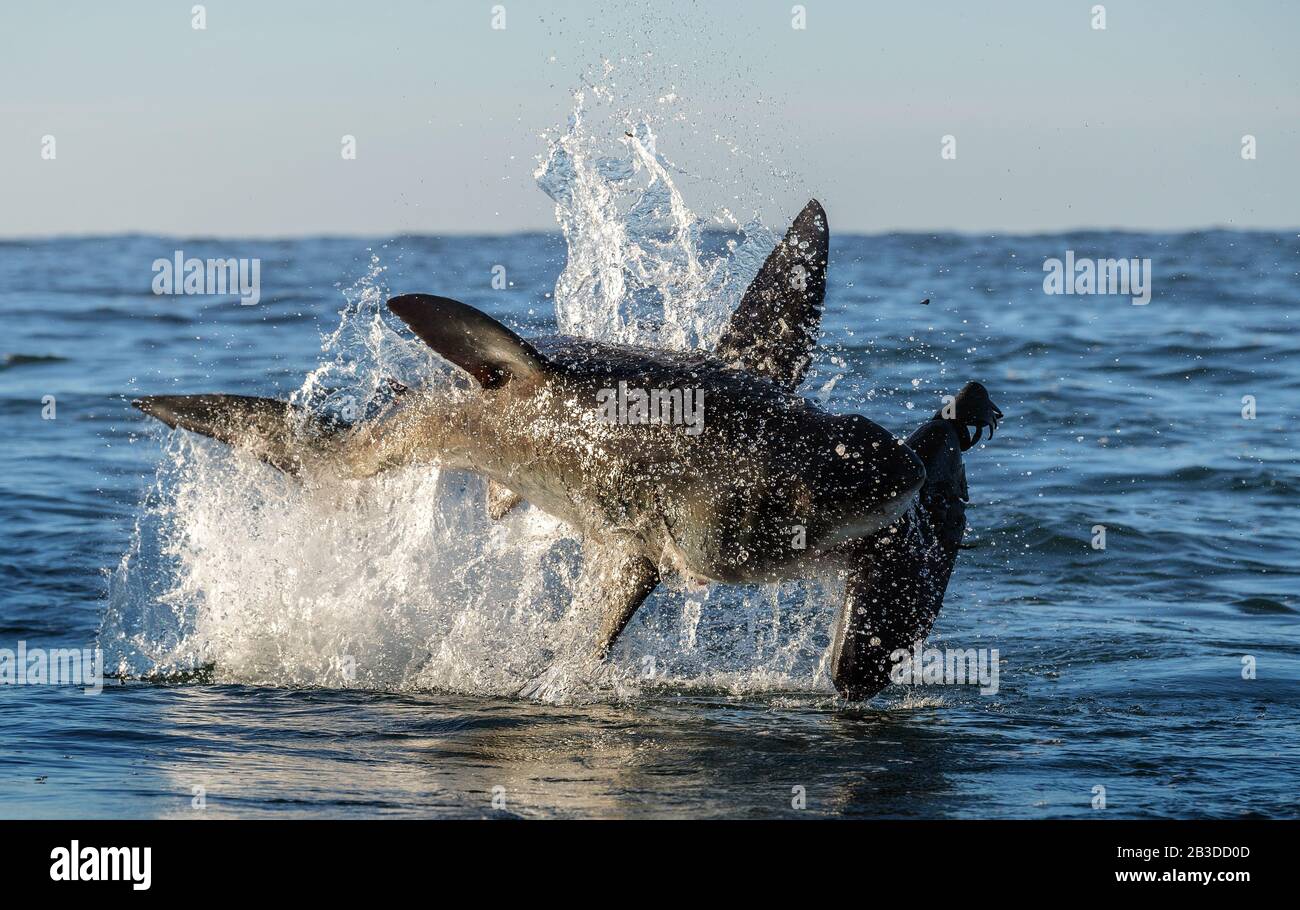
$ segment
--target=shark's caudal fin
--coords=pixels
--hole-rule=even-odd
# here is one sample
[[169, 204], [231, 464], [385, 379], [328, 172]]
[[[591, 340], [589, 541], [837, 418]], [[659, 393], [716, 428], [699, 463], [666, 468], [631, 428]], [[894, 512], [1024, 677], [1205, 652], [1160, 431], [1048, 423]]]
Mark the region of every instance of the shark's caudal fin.
[[496, 388], [513, 379], [531, 378], [543, 374], [548, 363], [531, 345], [502, 324], [469, 305], [444, 297], [422, 294], [407, 294], [388, 300], [388, 307], [419, 337], [437, 353], [469, 374], [485, 388]]
[[293, 404], [271, 399], [236, 395], [204, 394], [200, 395], [152, 396], [133, 400], [133, 406], [173, 428], [179, 427], [219, 440], [248, 452], [287, 473], [296, 474], [302, 470], [304, 457], [328, 439], [338, 429]]
[[829, 237], [827, 217], [819, 202], [813, 199], [804, 207], [780, 243], [769, 256], [740, 301], [715, 351], [725, 361], [740, 364], [744, 369], [766, 376], [786, 388], [793, 389], [802, 381], [810, 361], [810, 352], [817, 339], [825, 292]]

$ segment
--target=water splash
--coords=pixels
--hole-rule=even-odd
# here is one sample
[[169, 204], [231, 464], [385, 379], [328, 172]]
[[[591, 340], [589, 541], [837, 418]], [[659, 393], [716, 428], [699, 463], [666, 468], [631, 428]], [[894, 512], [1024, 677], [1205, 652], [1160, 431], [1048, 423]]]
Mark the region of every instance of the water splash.
[[575, 106], [566, 131], [553, 137], [534, 175], [540, 187], [556, 202], [556, 217], [566, 240], [568, 258], [554, 291], [560, 332], [610, 341], [679, 350], [713, 347], [746, 286], [779, 238], [755, 220], [740, 229], [728, 212], [720, 217], [714, 227], [731, 229], [706, 235], [709, 223], [689, 210], [672, 176], [680, 171], [658, 151], [652, 116], [613, 109], [609, 94], [596, 87], [575, 93]]
[[[372, 479], [321, 486], [299, 483], [252, 459], [192, 434], [174, 433], [144, 504], [130, 549], [113, 575], [100, 639], [109, 660], [123, 676], [168, 677], [201, 669], [218, 681], [285, 686], [331, 686], [511, 694], [551, 665], [562, 669], [547, 694], [556, 701], [627, 696], [648, 687], [697, 686], [738, 692], [825, 689], [824, 653], [834, 593], [818, 582], [687, 592], [661, 587], [622, 636], [609, 665], [595, 670], [576, 659], [590, 648], [595, 619], [573, 605], [582, 544], [569, 528], [529, 506], [494, 524], [485, 516], [485, 482], [472, 475], [417, 465]], [[560, 331], [598, 339], [684, 350], [714, 345], [748, 282], [778, 238], [758, 222], [717, 232], [688, 208], [674, 181], [676, 170], [659, 152], [651, 118], [617, 114], [614, 129], [592, 129], [587, 98], [597, 99], [607, 126], [613, 113], [607, 92], [596, 86], [578, 94], [568, 129], [552, 138], [536, 172], [537, 182], [554, 200], [569, 254], [554, 295]], [[337, 329], [323, 339], [321, 361], [291, 398], [297, 403], [352, 421], [383, 403], [386, 378], [416, 385], [463, 381], [425, 346], [398, 332], [385, 313], [384, 263], [374, 255], [367, 271], [346, 294]]]

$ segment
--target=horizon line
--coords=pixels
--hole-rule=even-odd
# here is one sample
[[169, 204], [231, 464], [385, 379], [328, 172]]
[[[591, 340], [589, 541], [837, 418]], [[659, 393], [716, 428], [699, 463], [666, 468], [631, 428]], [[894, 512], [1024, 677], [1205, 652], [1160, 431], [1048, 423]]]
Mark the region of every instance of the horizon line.
[[[558, 226], [553, 229], [522, 229], [513, 231], [475, 232], [448, 231], [444, 232], [400, 231], [388, 233], [309, 232], [295, 233], [204, 233], [184, 234], [168, 232], [152, 232], [138, 229], [110, 232], [27, 234], [0, 233], [0, 243], [11, 244], [29, 242], [39, 242], [149, 238], [195, 241], [261, 241], [272, 242], [318, 240], [357, 240], [386, 242], [405, 238], [420, 239], [453, 239], [490, 240], [525, 236], [536, 237], [564, 237]], [[1300, 238], [1300, 225], [1280, 227], [1247, 227], [1214, 224], [1184, 228], [1113, 227], [1083, 226], [1054, 229], [1017, 229], [901, 228], [874, 230], [836, 230], [831, 237], [954, 236], [970, 238], [1037, 237], [1092, 233], [1146, 235], [1180, 235], [1213, 233], [1272, 234], [1293, 233]], [[719, 227], [705, 227], [704, 232], [710, 234], [743, 234], [744, 230]]]

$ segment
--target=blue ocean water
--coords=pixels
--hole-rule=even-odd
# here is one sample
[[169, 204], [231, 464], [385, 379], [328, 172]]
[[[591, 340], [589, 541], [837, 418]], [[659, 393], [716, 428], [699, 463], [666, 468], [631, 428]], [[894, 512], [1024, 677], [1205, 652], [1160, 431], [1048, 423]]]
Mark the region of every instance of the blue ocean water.
[[[1000, 688], [990, 696], [969, 687], [896, 687], [865, 707], [840, 704], [820, 671], [835, 592], [711, 592], [700, 601], [663, 591], [640, 614], [614, 657], [631, 681], [617, 690], [544, 705], [509, 696], [509, 682], [531, 668], [562, 621], [572, 541], [526, 512], [493, 529], [477, 513], [477, 481], [418, 468], [369, 490], [369, 502], [301, 503], [278, 474], [151, 423], [128, 405], [134, 395], [214, 391], [288, 397], [322, 369], [326, 388], [365, 384], [379, 365], [419, 382], [419, 351], [394, 348], [379, 303], [386, 294], [422, 290], [456, 297], [497, 315], [525, 335], [555, 330], [555, 284], [570, 252], [560, 235], [239, 240], [133, 236], [0, 242], [0, 648], [100, 645], [121, 675], [96, 696], [68, 686], [0, 686], [0, 816], [349, 815], [1095, 817], [1294, 816], [1300, 807], [1300, 617], [1296, 392], [1300, 385], [1300, 240], [1295, 233], [1211, 231], [1180, 234], [1089, 232], [1052, 236], [833, 235], [824, 337], [806, 390], [835, 410], [860, 412], [904, 435], [967, 379], [983, 380], [1007, 417], [994, 438], [967, 454], [972, 526], [933, 639], [940, 646], [999, 649]], [[149, 264], [180, 249], [195, 257], [259, 257], [263, 298], [154, 296]], [[1072, 249], [1078, 258], [1144, 257], [1152, 260], [1153, 298], [1044, 295], [1042, 262]], [[342, 650], [363, 656], [356, 679], [341, 678], [330, 659]], [[635, 682], [647, 652], [658, 658], [655, 680]], [[504, 266], [508, 286], [493, 288], [494, 266]], [[1096, 525], [1106, 528], [1106, 549], [1092, 547]]]

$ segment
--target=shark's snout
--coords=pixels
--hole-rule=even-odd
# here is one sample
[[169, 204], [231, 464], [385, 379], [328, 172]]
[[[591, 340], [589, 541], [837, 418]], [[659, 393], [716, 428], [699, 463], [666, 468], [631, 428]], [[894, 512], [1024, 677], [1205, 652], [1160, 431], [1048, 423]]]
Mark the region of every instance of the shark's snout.
[[878, 467], [880, 481], [872, 487], [872, 493], [877, 497], [875, 506], [867, 512], [877, 525], [877, 529], [892, 523], [908, 509], [915, 495], [923, 486], [926, 476], [924, 465], [919, 456], [901, 440], [891, 436], [890, 441], [881, 445], [886, 451]]
[[848, 463], [847, 469], [857, 482], [865, 487], [862, 494], [885, 500], [908, 496], [920, 488], [925, 478], [924, 464], [918, 455], [899, 438], [877, 424], [858, 414], [839, 419], [844, 430], [845, 441], [837, 444], [836, 453]]
[[923, 462], [913, 450], [887, 430], [858, 414], [834, 419], [835, 433], [831, 456], [819, 466], [817, 486], [824, 513], [832, 517], [834, 539], [846, 539], [873, 533], [894, 521], [908, 508], [914, 496], [924, 483], [926, 474]]

